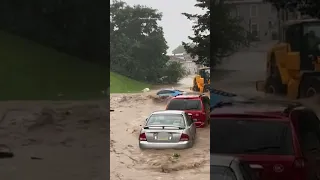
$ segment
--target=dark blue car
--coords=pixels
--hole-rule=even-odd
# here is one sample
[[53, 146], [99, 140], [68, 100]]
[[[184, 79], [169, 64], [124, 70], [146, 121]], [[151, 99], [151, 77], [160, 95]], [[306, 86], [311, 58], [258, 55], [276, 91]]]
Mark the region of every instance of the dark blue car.
[[157, 95], [160, 97], [175, 97], [183, 94], [184, 91], [177, 90], [173, 89], [163, 89], [159, 91], [158, 90]]

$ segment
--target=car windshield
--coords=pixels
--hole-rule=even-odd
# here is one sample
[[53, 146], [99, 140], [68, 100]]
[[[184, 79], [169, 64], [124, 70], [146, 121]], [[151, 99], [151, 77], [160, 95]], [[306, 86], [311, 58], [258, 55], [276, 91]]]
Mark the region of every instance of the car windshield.
[[237, 180], [237, 179], [234, 173], [231, 168], [223, 166], [221, 166], [211, 165], [210, 168], [210, 179], [217, 180]]
[[167, 107], [167, 110], [200, 110], [202, 109], [201, 102], [200, 100], [196, 99], [172, 99], [169, 103]]
[[179, 114], [153, 114], [155, 115], [151, 115], [148, 120], [146, 126], [161, 126], [165, 125], [170, 126], [185, 127], [185, 123], [183, 115]]
[[270, 120], [247, 120], [243, 119], [239, 120], [231, 119], [211, 119], [210, 149], [211, 153], [243, 154], [260, 154], [283, 155], [292, 155], [293, 153], [292, 135], [289, 123]]

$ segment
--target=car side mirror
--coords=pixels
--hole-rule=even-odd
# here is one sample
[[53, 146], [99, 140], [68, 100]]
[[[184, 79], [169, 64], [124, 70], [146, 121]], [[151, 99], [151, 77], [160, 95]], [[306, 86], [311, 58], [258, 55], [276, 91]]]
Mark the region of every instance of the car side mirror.
[[190, 113], [188, 113], [188, 116], [192, 116], [192, 114]]
[[146, 118], [146, 122], [148, 119], [149, 118]]

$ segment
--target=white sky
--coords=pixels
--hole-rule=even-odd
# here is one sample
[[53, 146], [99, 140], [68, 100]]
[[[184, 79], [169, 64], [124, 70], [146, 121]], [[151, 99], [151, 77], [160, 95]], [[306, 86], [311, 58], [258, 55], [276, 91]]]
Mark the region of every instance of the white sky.
[[133, 5], [137, 4], [144, 5], [157, 9], [163, 14], [162, 21], [158, 24], [163, 27], [164, 35], [166, 40], [169, 47], [167, 51], [168, 54], [172, 54], [172, 50], [173, 50], [180, 45], [182, 41], [189, 42], [187, 37], [193, 35], [192, 26], [192, 22], [190, 21], [184, 16], [180, 13], [186, 12], [189, 13], [194, 14], [198, 13], [199, 14], [203, 12], [200, 8], [194, 7], [196, 0], [122, 0], [129, 5]]

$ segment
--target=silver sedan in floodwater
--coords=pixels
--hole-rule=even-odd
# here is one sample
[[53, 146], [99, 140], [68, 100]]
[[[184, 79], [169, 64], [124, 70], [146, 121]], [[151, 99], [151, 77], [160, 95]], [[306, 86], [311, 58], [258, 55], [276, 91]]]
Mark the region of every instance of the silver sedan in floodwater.
[[145, 126], [141, 129], [139, 137], [139, 147], [142, 149], [183, 149], [192, 147], [195, 141], [196, 137], [196, 128], [195, 124], [190, 115], [189, 115], [183, 111], [173, 110], [167, 110], [154, 112], [146, 120]]

